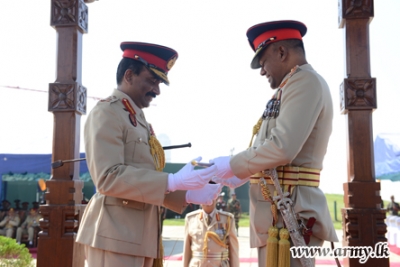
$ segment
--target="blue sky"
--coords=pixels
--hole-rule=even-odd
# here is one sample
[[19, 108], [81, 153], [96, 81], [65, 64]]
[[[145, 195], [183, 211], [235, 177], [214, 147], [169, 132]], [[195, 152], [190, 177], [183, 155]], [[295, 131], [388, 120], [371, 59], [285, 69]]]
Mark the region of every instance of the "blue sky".
[[[334, 103], [334, 127], [324, 164], [321, 187], [326, 193], [342, 193], [342, 185], [347, 179], [346, 120], [339, 110], [339, 86], [345, 78], [343, 29], [338, 28], [338, 1], [302, 0], [282, 0], [278, 1], [262, 0], [237, 1], [219, 0], [172, 1], [160, 0], [147, 1], [125, 0], [102, 0], [89, 4], [89, 33], [83, 36], [82, 84], [87, 87], [88, 96], [107, 97], [115, 87], [115, 71], [122, 54], [119, 45], [122, 41], [138, 41], [156, 43], [174, 48], [180, 55], [169, 75], [171, 86], [162, 86], [161, 94], [145, 112], [148, 121], [152, 123], [155, 131], [163, 145], [192, 142], [192, 147], [172, 151], [169, 158], [173, 162], [186, 162], [200, 155], [206, 160], [219, 156], [238, 153], [246, 148], [250, 140], [252, 129], [273, 92], [266, 79], [250, 68], [250, 63], [253, 53], [246, 39], [246, 30], [255, 24], [272, 20], [289, 19], [303, 21], [309, 28], [304, 40], [308, 62], [326, 79], [330, 87]], [[11, 89], [3, 86], [18, 86], [46, 91], [49, 83], [55, 82], [56, 54], [56, 32], [50, 25], [50, 1], [19, 0], [0, 2], [0, 76], [0, 109], [3, 125], [7, 125], [7, 130], [2, 130], [0, 153], [51, 153], [53, 115], [47, 111], [47, 93]], [[398, 72], [400, 34], [397, 30], [400, 20], [396, 13], [400, 8], [400, 1], [396, 0], [375, 1], [375, 16], [370, 25], [371, 76], [377, 79], [377, 94], [378, 108], [373, 114], [373, 135], [384, 132], [400, 132], [398, 101], [399, 93], [397, 78]], [[400, 187], [400, 183], [383, 182], [382, 195], [385, 200]], [[88, 97], [88, 113], [96, 101]], [[81, 126], [86, 121], [83, 115]]]

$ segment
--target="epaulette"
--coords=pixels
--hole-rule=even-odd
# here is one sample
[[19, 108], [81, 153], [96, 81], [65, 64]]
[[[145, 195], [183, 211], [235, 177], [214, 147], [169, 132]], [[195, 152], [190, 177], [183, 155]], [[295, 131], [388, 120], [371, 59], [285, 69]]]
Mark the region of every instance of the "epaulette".
[[197, 210], [190, 212], [186, 214], [186, 218], [187, 216], [188, 218], [196, 215], [200, 213], [201, 211], [202, 213], [202, 209], [197, 209]]
[[98, 102], [107, 102], [112, 103], [118, 101], [118, 98], [115, 96], [110, 96], [104, 99], [102, 99]]
[[219, 213], [226, 216], [234, 217], [234, 215], [232, 213], [225, 211], [218, 210]]

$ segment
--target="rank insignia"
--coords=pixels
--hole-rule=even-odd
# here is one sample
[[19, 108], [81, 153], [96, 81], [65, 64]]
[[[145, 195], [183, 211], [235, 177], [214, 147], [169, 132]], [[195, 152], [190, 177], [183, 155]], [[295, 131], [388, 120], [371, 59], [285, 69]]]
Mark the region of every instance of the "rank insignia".
[[133, 126], [135, 127], [137, 126], [136, 113], [134, 109], [130, 103], [125, 97], [124, 99], [123, 97], [122, 102], [124, 105], [129, 114], [129, 119]]

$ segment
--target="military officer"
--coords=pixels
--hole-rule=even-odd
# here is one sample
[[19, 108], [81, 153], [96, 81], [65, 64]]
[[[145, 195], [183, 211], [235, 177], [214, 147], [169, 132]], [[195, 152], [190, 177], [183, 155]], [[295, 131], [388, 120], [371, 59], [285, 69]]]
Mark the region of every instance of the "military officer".
[[[276, 191], [270, 178], [264, 175], [264, 170], [276, 168], [283, 190], [288, 193], [293, 201], [293, 207], [303, 226], [305, 242], [310, 246], [321, 246], [325, 240], [333, 242], [338, 241], [323, 192], [318, 188], [321, 169], [332, 129], [333, 108], [330, 91], [327, 83], [312, 67], [306, 60], [303, 39], [307, 29], [303, 23], [296, 21], [272, 21], [252, 26], [247, 32], [248, 41], [255, 54], [251, 63], [252, 69], [261, 69], [260, 74], [268, 79], [271, 88], [275, 90], [272, 99], [268, 101], [265, 109], [253, 130], [253, 135], [248, 149], [233, 156], [220, 157], [212, 160], [219, 169], [216, 181], [235, 188], [250, 180], [250, 246], [258, 248], [259, 266], [266, 266], [267, 253], [268, 230], [273, 226], [279, 229], [283, 227], [282, 218], [274, 207], [272, 198]], [[290, 258], [290, 266], [301, 266], [300, 259]]]
[[189, 163], [176, 173], [172, 174], [162, 172], [165, 165], [165, 157], [163, 149], [157, 139], [153, 128], [146, 120], [143, 109], [149, 107], [151, 100], [160, 94], [160, 83], [169, 84], [168, 73], [173, 66], [178, 56], [177, 52], [170, 48], [154, 44], [134, 42], [122, 42], [121, 47], [123, 55], [117, 70], [117, 87], [107, 99], [99, 101], [89, 114], [84, 127], [84, 136], [87, 164], [97, 192], [88, 203], [83, 215], [76, 240], [84, 246], [88, 267], [117, 266], [158, 266], [162, 264], [162, 245], [159, 207], [163, 206], [181, 214], [188, 203], [204, 204], [209, 203], [218, 196], [222, 186], [208, 183], [214, 174], [216, 167], [212, 169], [194, 170], [194, 166]]
[[2, 229], [0, 229], [0, 235], [6, 236], [11, 238], [12, 237], [13, 237], [14, 232], [14, 228], [18, 226], [20, 222], [20, 219], [18, 215], [13, 208], [8, 209], [8, 213], [5, 217], [0, 223], [0, 227], [5, 227]]
[[31, 208], [30, 213], [23, 222], [20, 227], [17, 228], [16, 239], [17, 243], [20, 244], [22, 235], [28, 233], [28, 246], [32, 246], [33, 244], [33, 240], [35, 227], [39, 227], [39, 222], [42, 217], [39, 213], [38, 215], [37, 209]]
[[224, 200], [225, 192], [221, 192], [219, 196], [216, 204], [216, 208], [221, 211], [225, 211], [226, 209], [226, 202]]
[[184, 267], [195, 266], [208, 266], [239, 267], [238, 242], [235, 231], [233, 215], [227, 212], [216, 209], [216, 200], [210, 205], [202, 205], [201, 209], [188, 213], [185, 218], [185, 235], [184, 240], [183, 263]]

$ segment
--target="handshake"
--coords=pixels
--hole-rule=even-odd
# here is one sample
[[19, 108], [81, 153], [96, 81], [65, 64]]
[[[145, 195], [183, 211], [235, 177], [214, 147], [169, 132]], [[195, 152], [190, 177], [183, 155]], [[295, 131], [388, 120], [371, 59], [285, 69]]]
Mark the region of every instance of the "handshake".
[[[248, 179], [240, 179], [234, 176], [229, 163], [231, 157], [227, 156], [225, 157], [221, 157], [210, 160], [211, 165], [210, 167], [198, 170], [194, 170], [194, 166], [193, 161], [200, 162], [201, 156], [188, 163], [180, 170], [174, 174], [170, 173], [168, 176], [168, 191], [172, 192], [176, 190], [187, 190], [186, 197], [186, 201], [189, 203], [210, 205], [218, 196], [224, 185], [234, 188], [242, 185], [248, 181]], [[209, 183], [210, 181], [215, 183], [213, 184]]]

